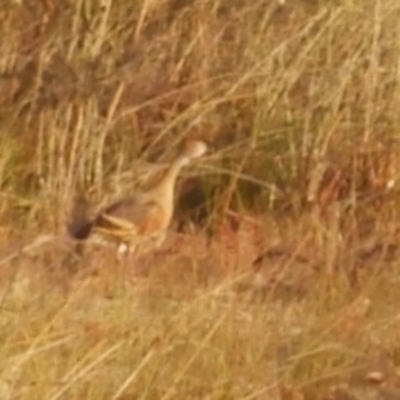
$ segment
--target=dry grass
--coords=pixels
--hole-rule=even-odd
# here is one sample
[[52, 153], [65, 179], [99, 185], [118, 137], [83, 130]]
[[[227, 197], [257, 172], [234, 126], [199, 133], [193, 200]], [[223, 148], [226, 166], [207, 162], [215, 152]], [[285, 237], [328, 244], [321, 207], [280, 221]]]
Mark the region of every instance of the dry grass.
[[[277, 1], [204, 0], [124, 1], [10, 0], [1, 8], [0, 69], [0, 213], [1, 217], [0, 298], [0, 399], [220, 399], [347, 400], [400, 398], [399, 305], [399, 198], [398, 194], [400, 113], [399, 55], [400, 47], [400, 7], [397, 0]], [[87, 249], [82, 259], [73, 259], [65, 232], [74, 201], [82, 194], [94, 208], [146, 180], [171, 158], [182, 139], [194, 136], [208, 140], [213, 150], [195, 170], [188, 171], [180, 188], [179, 210], [164, 253], [117, 263], [112, 250]]]

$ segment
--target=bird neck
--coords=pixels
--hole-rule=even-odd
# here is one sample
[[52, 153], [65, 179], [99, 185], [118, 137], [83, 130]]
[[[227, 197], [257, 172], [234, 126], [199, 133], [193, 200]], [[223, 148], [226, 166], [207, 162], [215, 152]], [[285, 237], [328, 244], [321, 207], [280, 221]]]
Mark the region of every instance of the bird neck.
[[182, 155], [176, 158], [167, 169], [162, 176], [151, 192], [154, 195], [160, 196], [160, 199], [164, 199], [172, 203], [173, 199], [174, 188], [176, 180], [182, 168], [189, 162], [189, 157]]

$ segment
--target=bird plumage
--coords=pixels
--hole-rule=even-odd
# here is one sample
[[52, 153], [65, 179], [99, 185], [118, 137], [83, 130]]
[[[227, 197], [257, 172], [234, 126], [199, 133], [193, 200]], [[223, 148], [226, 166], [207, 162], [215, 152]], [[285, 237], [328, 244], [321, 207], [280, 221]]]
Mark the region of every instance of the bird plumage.
[[146, 247], [156, 246], [162, 242], [167, 228], [172, 218], [174, 207], [174, 190], [176, 180], [182, 168], [195, 158], [202, 156], [206, 151], [206, 145], [200, 141], [191, 141], [186, 143], [180, 153], [161, 176], [159, 180], [148, 191], [139, 191], [106, 207], [92, 219], [71, 227], [70, 232], [71, 236], [78, 240], [94, 239], [96, 241], [114, 242], [119, 244], [121, 249], [133, 249], [142, 244]]

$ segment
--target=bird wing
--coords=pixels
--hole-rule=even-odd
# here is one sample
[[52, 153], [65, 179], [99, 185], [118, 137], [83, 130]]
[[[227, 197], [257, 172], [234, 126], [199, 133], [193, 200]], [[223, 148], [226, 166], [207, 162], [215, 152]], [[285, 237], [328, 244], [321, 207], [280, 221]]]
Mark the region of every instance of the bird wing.
[[152, 235], [164, 228], [164, 212], [161, 206], [157, 202], [138, 198], [128, 198], [115, 203], [100, 213], [94, 222], [95, 230], [101, 234], [119, 240], [129, 241], [133, 236]]

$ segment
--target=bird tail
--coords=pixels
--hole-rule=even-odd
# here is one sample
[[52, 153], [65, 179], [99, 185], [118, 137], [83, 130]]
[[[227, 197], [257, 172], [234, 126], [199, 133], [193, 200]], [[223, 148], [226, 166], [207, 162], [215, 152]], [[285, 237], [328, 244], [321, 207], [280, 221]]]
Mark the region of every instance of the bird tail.
[[87, 221], [83, 223], [70, 223], [68, 227], [68, 232], [71, 237], [78, 240], [82, 240], [87, 239], [90, 234], [92, 229], [92, 225], [91, 221]]
[[84, 197], [80, 196], [76, 196], [73, 202], [71, 209], [69, 221], [67, 229], [70, 236], [75, 239], [79, 240], [83, 240], [87, 238], [90, 234], [92, 229], [92, 223], [91, 219], [87, 217], [88, 211], [88, 202]]

